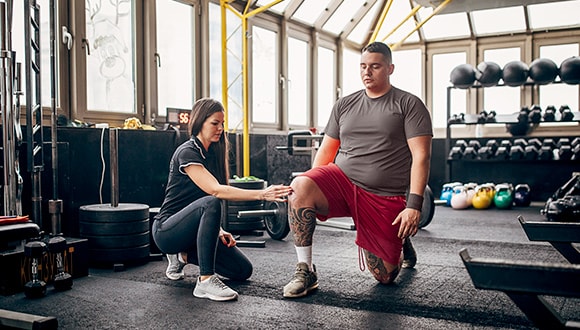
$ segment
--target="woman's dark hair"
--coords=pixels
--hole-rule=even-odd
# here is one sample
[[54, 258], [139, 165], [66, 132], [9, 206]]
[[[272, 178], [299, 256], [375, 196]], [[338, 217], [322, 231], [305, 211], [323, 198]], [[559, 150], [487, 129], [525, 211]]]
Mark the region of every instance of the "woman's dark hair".
[[384, 43], [380, 42], [372, 42], [363, 48], [361, 53], [367, 52], [376, 53], [381, 53], [383, 56], [386, 62], [390, 64], [392, 63], [392, 53], [390, 47]]
[[[192, 109], [188, 126], [188, 131], [191, 137], [197, 136], [201, 130], [205, 121], [212, 115], [217, 112], [224, 112], [224, 109], [221, 103], [211, 98], [202, 98], [195, 102]], [[208, 152], [215, 154], [217, 162], [217, 168], [216, 179], [222, 184], [228, 184], [229, 172], [229, 145], [225, 129], [218, 142], [210, 145]]]

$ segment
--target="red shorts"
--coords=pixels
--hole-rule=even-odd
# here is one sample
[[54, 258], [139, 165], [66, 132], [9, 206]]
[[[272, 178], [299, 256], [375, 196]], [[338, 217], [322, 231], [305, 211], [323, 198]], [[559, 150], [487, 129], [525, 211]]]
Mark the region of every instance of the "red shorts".
[[353, 184], [340, 168], [332, 162], [330, 165], [316, 167], [301, 174], [313, 180], [321, 190], [327, 199], [329, 208], [328, 215], [317, 214], [317, 218], [322, 221], [335, 217], [352, 217], [357, 230], [355, 243], [360, 247], [376, 255], [390, 264], [398, 265], [402, 248], [402, 241], [398, 236], [399, 224], [391, 225], [395, 218], [406, 206], [406, 196], [380, 196], [369, 192]]

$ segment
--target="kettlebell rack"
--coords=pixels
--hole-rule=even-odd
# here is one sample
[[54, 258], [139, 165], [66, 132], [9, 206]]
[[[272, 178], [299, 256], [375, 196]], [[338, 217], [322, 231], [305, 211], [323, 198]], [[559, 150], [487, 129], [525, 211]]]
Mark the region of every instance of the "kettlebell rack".
[[[570, 160], [568, 157], [560, 159], [553, 159], [552, 154], [553, 150], [545, 150], [546, 158], [532, 157], [523, 157], [521, 154], [516, 157], [510, 157], [510, 155], [493, 159], [483, 159], [479, 156], [473, 157], [463, 157], [460, 155], [457, 157], [451, 157], [451, 153], [453, 148], [452, 141], [452, 126], [467, 125], [513, 125], [519, 123], [518, 117], [519, 113], [509, 114], [493, 114], [486, 117], [482, 117], [482, 113], [478, 114], [462, 114], [459, 118], [456, 114], [452, 119], [451, 112], [451, 94], [454, 89], [461, 89], [455, 86], [447, 86], [447, 117], [445, 147], [446, 153], [446, 167], [445, 176], [446, 182], [450, 182], [454, 180], [453, 165], [462, 162], [468, 162], [472, 163], [479, 162], [488, 162], [492, 163], [507, 162], [526, 163], [532, 160], [548, 162], [552, 164], [555, 162], [563, 163], [570, 162], [576, 164], [580, 163], [580, 159]], [[547, 141], [542, 141], [538, 138], [526, 136], [519, 136], [511, 138], [504, 138], [490, 137], [486, 140], [497, 140], [499, 148], [499, 143], [509, 143], [503, 141], [528, 143], [528, 139], [537, 144], [540, 143], [534, 151], [539, 153], [545, 142], [550, 144], [557, 145], [557, 141], [551, 138], [543, 138]], [[566, 119], [562, 119], [562, 115], [556, 110], [555, 119], [548, 121], [541, 118], [535, 122], [530, 122], [530, 124], [541, 125], [548, 123], [569, 123], [580, 122], [580, 112], [570, 110]], [[486, 87], [475, 84], [466, 89], [477, 89]], [[538, 84], [528, 82], [521, 85], [531, 87], [538, 86]], [[573, 139], [574, 147], [580, 140]], [[497, 84], [495, 87], [508, 86], [503, 84]], [[481, 138], [476, 138], [473, 141], [485, 140]], [[560, 84], [560, 81], [555, 81], [551, 84]], [[505, 146], [509, 149], [509, 145]]]

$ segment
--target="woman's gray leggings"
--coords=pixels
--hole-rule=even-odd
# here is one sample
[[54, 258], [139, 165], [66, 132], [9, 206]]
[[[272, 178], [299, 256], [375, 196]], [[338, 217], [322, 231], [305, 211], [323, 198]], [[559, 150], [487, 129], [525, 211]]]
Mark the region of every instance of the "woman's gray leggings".
[[218, 237], [221, 223], [222, 209], [221, 200], [211, 196], [205, 196], [193, 202], [183, 209], [162, 222], [155, 220], [152, 227], [152, 235], [156, 244], [161, 251], [168, 254], [176, 254], [180, 252], [187, 252], [189, 262], [199, 266], [200, 276], [217, 274], [235, 280], [247, 280], [253, 272], [253, 266], [249, 260], [237, 246], [229, 248], [221, 242]]

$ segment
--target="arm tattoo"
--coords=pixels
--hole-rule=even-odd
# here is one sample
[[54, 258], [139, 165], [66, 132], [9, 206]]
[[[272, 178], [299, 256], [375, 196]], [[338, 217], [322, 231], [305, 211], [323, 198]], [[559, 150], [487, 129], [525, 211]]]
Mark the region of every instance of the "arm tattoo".
[[312, 245], [312, 239], [314, 232], [316, 224], [316, 214], [313, 208], [306, 207], [304, 208], [295, 209], [289, 206], [289, 211], [288, 215], [290, 226], [292, 230], [294, 236], [295, 246], [308, 246]]

